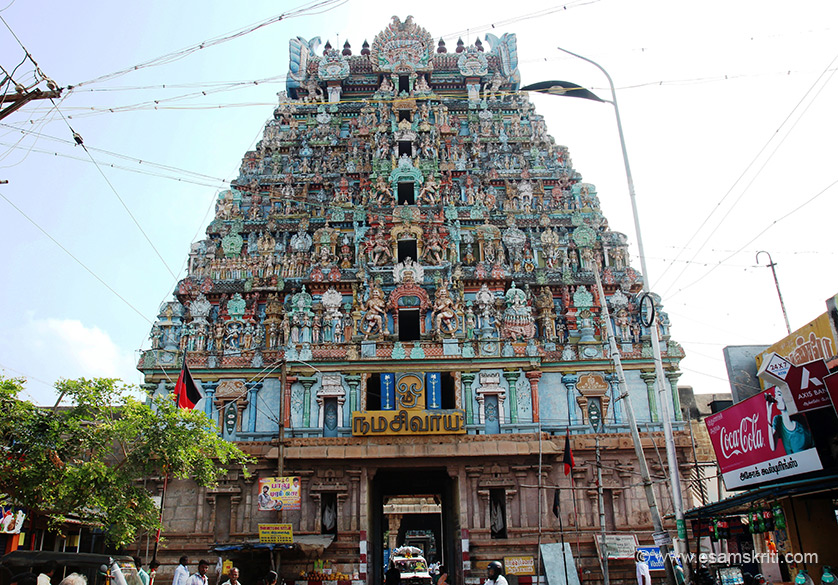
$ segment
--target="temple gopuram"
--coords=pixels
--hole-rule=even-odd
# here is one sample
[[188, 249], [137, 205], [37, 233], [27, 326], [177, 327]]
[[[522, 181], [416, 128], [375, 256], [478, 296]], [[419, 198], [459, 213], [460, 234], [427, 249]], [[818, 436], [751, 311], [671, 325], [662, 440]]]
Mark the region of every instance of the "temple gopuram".
[[[515, 34], [492, 35], [450, 48], [412, 20], [396, 18], [359, 50], [292, 38], [287, 85], [254, 150], [244, 153], [239, 176], [218, 198], [213, 220], [189, 252], [188, 272], [161, 310], [139, 363], [148, 395], [169, 394], [185, 359], [204, 397], [196, 406], [217, 422], [221, 435], [257, 458], [249, 477], [232, 470], [216, 488], [204, 489], [187, 480], [169, 482], [166, 493], [160, 578], [167, 579], [180, 557], [232, 560], [250, 585], [273, 566], [287, 583], [330, 580], [380, 585], [390, 549], [406, 544], [420, 547], [429, 563], [444, 562], [455, 585], [483, 583], [487, 561], [506, 559], [508, 579], [525, 585], [546, 572], [539, 545], [569, 542], [583, 582], [603, 581], [594, 536], [602, 532], [596, 465], [597, 450], [602, 460], [602, 520], [609, 535], [634, 535], [640, 545], [652, 543], [652, 527], [602, 321], [602, 308], [607, 302], [663, 515], [673, 512], [665, 477], [660, 412], [672, 412], [682, 478], [689, 478], [690, 438], [681, 419], [677, 384], [682, 348], [670, 338], [669, 320], [658, 299], [654, 319], [639, 301], [643, 275], [630, 265], [627, 236], [610, 228], [595, 188], [574, 169], [568, 148], [556, 142], [520, 85]], [[644, 322], [660, 329], [664, 369], [674, 402], [664, 411], [657, 395], [649, 331]], [[295, 478], [299, 497], [267, 510], [261, 499], [267, 478]], [[259, 526], [290, 524], [294, 542], [270, 542]], [[634, 560], [612, 560], [611, 579], [634, 575]], [[562, 464], [567, 431], [576, 463], [567, 476]], [[600, 272], [606, 297], [596, 294], [595, 270]], [[151, 478], [148, 485], [162, 491], [162, 478]], [[553, 512], [557, 487], [561, 509]]]

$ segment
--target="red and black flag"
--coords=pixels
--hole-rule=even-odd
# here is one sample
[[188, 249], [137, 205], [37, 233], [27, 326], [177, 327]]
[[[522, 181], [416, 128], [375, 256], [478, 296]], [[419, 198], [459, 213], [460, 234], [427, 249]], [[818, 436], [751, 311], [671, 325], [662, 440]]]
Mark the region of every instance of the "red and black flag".
[[569, 475], [571, 471], [574, 466], [574, 459], [570, 443], [569, 434], [569, 430], [567, 428], [566, 433], [563, 458], [564, 470], [564, 475]]
[[196, 385], [188, 368], [186, 361], [186, 357], [184, 355], [183, 367], [178, 378], [175, 388], [176, 401], [178, 408], [192, 409], [203, 397], [200, 391]]

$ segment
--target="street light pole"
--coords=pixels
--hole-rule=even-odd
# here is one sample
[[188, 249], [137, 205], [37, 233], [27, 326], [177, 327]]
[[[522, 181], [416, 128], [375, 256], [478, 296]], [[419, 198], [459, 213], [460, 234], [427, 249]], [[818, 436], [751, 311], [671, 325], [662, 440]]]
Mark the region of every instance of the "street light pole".
[[[614, 108], [629, 192], [643, 279], [642, 284], [643, 293], [649, 293], [649, 277], [640, 226], [635, 190], [614, 85], [610, 75], [602, 66], [590, 59], [563, 48], [556, 47], [561, 51], [591, 64], [598, 68], [607, 78], [611, 92], [611, 100], [602, 100], [585, 89], [565, 82], [543, 82], [528, 88], [549, 93], [555, 93], [607, 102], [611, 104]], [[670, 479], [670, 485], [679, 541], [686, 539], [686, 531], [679, 473], [670, 413], [675, 406], [672, 400], [672, 395], [665, 382], [657, 323], [653, 321], [649, 328], [655, 371], [655, 382], [660, 405]], [[559, 90], [550, 91], [550, 83], [557, 85]], [[600, 302], [606, 306], [606, 301], [603, 295]], [[684, 552], [679, 542], [678, 552]]]
[[[650, 331], [652, 349], [655, 366], [656, 382], [662, 417], [673, 504], [679, 540], [686, 539], [686, 531], [679, 473], [670, 413], [670, 405], [675, 408], [665, 380], [660, 347], [659, 333], [657, 324], [653, 322]], [[565, 49], [556, 47], [561, 51], [590, 63], [599, 69], [608, 80], [612, 98], [610, 102], [614, 108], [630, 199], [643, 278], [642, 289], [644, 293], [649, 293], [649, 272], [647, 268], [634, 186], [614, 84], [608, 72], [600, 65], [594, 61]]]

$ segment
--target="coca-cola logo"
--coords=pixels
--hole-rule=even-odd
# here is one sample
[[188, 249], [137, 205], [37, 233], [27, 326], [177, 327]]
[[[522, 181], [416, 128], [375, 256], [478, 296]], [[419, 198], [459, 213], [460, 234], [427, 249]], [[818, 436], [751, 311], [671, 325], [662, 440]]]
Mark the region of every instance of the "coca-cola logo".
[[720, 432], [720, 443], [722, 454], [726, 460], [734, 455], [742, 455], [749, 452], [758, 450], [764, 448], [763, 430], [758, 424], [760, 414], [756, 413], [750, 416], [742, 418], [738, 428], [729, 432], [723, 425]]

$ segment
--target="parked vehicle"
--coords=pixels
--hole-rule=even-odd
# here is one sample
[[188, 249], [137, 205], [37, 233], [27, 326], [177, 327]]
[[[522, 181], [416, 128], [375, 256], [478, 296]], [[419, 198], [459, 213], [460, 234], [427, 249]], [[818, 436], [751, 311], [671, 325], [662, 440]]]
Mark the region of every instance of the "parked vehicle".
[[429, 570], [429, 565], [424, 557], [421, 549], [411, 546], [403, 546], [394, 549], [390, 556], [389, 564], [389, 568], [397, 568], [400, 572], [400, 577], [402, 585], [431, 585], [432, 579]]
[[42, 567], [48, 563], [53, 562], [57, 564], [57, 573], [60, 578], [75, 572], [87, 576], [88, 585], [143, 585], [131, 556], [43, 551], [29, 551], [17, 550], [3, 556], [0, 560], [0, 566], [6, 567], [12, 575], [26, 572], [39, 573]]

